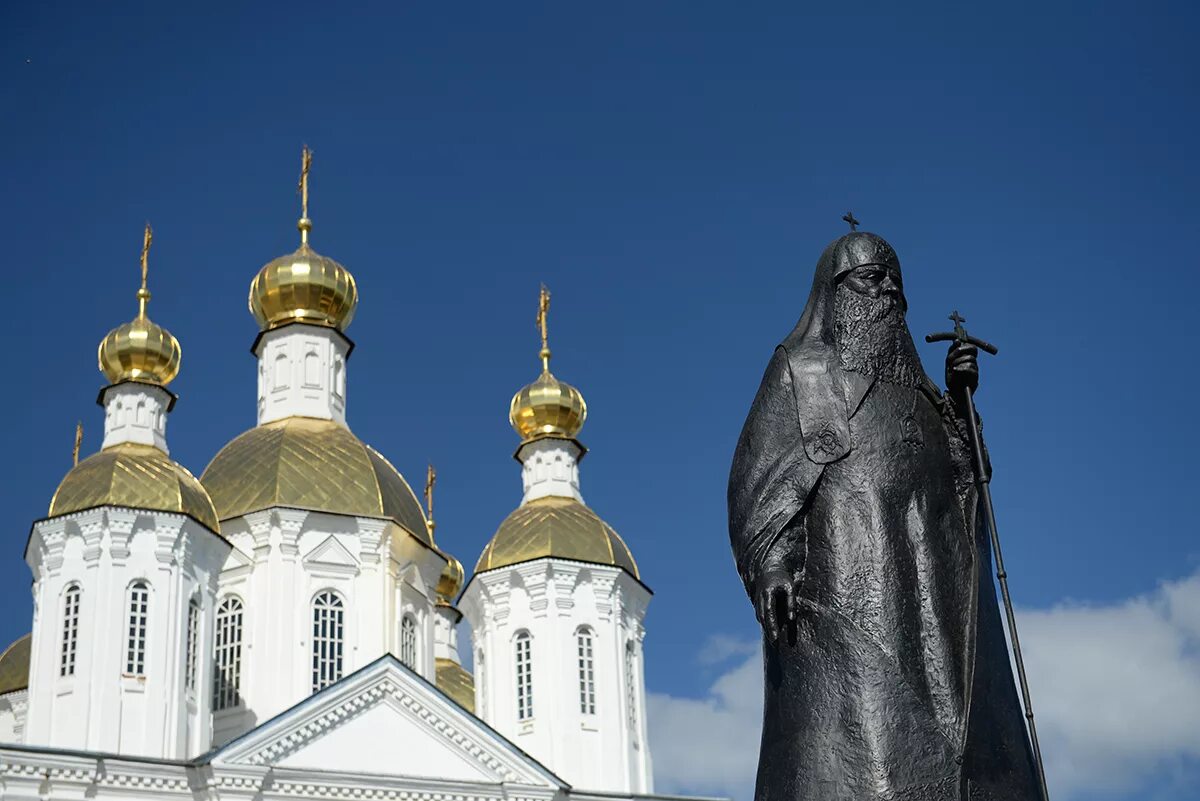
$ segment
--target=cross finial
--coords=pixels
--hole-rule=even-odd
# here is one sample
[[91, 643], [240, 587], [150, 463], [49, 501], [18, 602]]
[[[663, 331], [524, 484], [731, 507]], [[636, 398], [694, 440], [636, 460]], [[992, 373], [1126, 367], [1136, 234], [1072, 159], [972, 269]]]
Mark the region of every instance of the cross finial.
[[959, 333], [963, 332], [963, 325], [966, 321], [966, 318], [962, 317], [957, 310], [954, 310], [948, 319], [949, 319], [955, 323], [955, 333]]
[[304, 144], [302, 151], [302, 169], [297, 190], [301, 194], [302, 204], [302, 214], [297, 226], [301, 232], [302, 244], [307, 244], [309, 230], [311, 230], [312, 224], [308, 216], [308, 178], [312, 161], [312, 151]]
[[79, 455], [83, 437], [83, 429], [81, 421], [76, 424], [76, 426], [74, 442], [72, 456], [74, 465], [78, 465], [79, 461]]
[[548, 346], [548, 314], [551, 296], [546, 286], [542, 284], [540, 289], [538, 314], [536, 318], [541, 337], [542, 346], [539, 355], [542, 360], [544, 370], [548, 372], [551, 352]]
[[426, 516], [428, 529], [432, 535], [435, 526], [433, 511], [433, 499], [434, 489], [437, 478], [437, 471], [431, 462], [427, 467], [427, 474], [424, 491], [424, 496], [427, 512]]
[[842, 220], [848, 223], [852, 232], [857, 231], [857, 226], [861, 223], [854, 216], [852, 212], [848, 211], [842, 218]]
[[140, 260], [141, 270], [141, 284], [137, 295], [139, 302], [139, 318], [145, 318], [146, 305], [151, 296], [147, 288], [148, 270], [148, 256], [153, 239], [152, 228], [147, 221], [144, 231], [144, 237]]

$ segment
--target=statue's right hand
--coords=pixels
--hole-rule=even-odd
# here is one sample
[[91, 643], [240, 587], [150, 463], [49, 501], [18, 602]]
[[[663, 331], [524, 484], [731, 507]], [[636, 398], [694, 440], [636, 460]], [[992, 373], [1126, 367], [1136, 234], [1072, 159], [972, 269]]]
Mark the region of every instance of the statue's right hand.
[[772, 642], [778, 640], [785, 630], [785, 622], [790, 623], [795, 619], [794, 590], [794, 578], [785, 570], [770, 570], [761, 575], [756, 583], [754, 603], [757, 617], [767, 637]]

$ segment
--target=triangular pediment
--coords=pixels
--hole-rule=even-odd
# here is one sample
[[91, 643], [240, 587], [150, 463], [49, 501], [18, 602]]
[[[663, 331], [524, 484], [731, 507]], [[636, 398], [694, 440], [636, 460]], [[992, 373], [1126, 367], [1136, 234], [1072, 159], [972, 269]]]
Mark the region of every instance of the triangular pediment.
[[283, 770], [332, 771], [476, 783], [512, 783], [558, 789], [567, 786], [558, 777], [392, 657], [388, 655], [315, 695], [212, 753], [207, 761], [216, 765], [272, 767]]
[[354, 556], [334, 535], [330, 535], [304, 557], [305, 564], [311, 566], [322, 566], [332, 568], [342, 568], [355, 569], [358, 565], [358, 561]]

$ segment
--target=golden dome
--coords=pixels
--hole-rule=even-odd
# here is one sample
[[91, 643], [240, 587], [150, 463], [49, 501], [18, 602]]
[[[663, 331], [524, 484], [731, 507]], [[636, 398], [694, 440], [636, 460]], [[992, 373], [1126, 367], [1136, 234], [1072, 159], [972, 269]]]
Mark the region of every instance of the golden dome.
[[177, 340], [165, 329], [149, 320], [146, 314], [146, 306], [152, 296], [147, 288], [148, 255], [152, 239], [152, 232], [148, 223], [145, 229], [141, 260], [142, 280], [137, 296], [139, 303], [139, 313], [135, 319], [113, 329], [101, 341], [98, 350], [98, 366], [112, 385], [127, 380], [145, 381], [165, 386], [178, 375], [181, 359], [181, 349]]
[[554, 557], [577, 561], [616, 566], [625, 570], [635, 578], [639, 578], [638, 568], [629, 549], [616, 532], [588, 507], [575, 499], [557, 496], [547, 496], [527, 502], [512, 512], [501, 524], [483, 551], [475, 568], [476, 573], [545, 557]]
[[524, 387], [515, 394], [510, 405], [509, 420], [514, 429], [526, 442], [547, 436], [575, 438], [582, 428], [587, 416], [587, 406], [582, 394], [574, 387], [555, 378], [546, 368], [534, 382]]
[[439, 603], [452, 604], [462, 586], [464, 575], [464, 569], [460, 561], [452, 556], [447, 555], [448, 561], [440, 576], [436, 589]]
[[348, 515], [392, 519], [425, 544], [432, 545], [424, 514], [409, 484], [386, 459], [343, 426], [328, 420], [303, 417], [289, 417], [248, 430], [231, 441], [214, 457], [200, 478], [210, 494], [220, 518], [225, 520], [274, 506], [292, 507]]
[[451, 659], [440, 657], [435, 659], [436, 681], [436, 687], [465, 709], [474, 715], [475, 689], [473, 675], [460, 664]]
[[31, 634], [26, 634], [9, 645], [0, 655], [0, 695], [28, 688], [31, 646]]
[[302, 322], [330, 327], [343, 331], [352, 321], [358, 301], [356, 283], [350, 272], [338, 262], [317, 253], [305, 242], [295, 252], [272, 260], [261, 269], [251, 283], [248, 302], [250, 310], [264, 331], [292, 322]]
[[126, 442], [105, 449], [81, 461], [70, 470], [59, 485], [50, 504], [49, 515], [56, 516], [105, 505], [162, 511], [187, 515], [211, 530], [219, 533], [219, 523], [213, 502], [203, 486], [187, 469], [173, 461], [162, 450], [150, 445]]
[[101, 342], [98, 349], [99, 368], [112, 385], [127, 380], [143, 381], [165, 386], [178, 375], [181, 359], [181, 348], [179, 342], [165, 329], [143, 316], [139, 317], [110, 331]]
[[308, 236], [313, 224], [308, 215], [308, 177], [312, 160], [311, 152], [306, 145], [303, 149], [299, 190], [302, 196], [302, 209], [298, 227], [301, 233], [301, 245], [295, 252], [272, 260], [261, 269], [251, 283], [248, 301], [249, 308], [263, 332], [291, 322], [300, 322], [331, 327], [343, 332], [353, 319], [358, 300], [356, 282], [348, 270], [336, 261], [315, 252], [308, 244]]

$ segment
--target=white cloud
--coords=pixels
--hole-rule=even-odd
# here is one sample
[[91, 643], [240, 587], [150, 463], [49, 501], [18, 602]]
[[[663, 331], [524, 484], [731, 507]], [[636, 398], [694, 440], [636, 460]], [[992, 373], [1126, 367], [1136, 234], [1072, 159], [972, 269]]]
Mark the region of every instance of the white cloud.
[[[1151, 593], [1108, 604], [1063, 603], [1046, 610], [1019, 610], [1018, 620], [1052, 797], [1057, 801], [1090, 798], [1194, 799], [1200, 775], [1200, 574], [1162, 585]], [[709, 641], [697, 658], [704, 665], [737, 658], [732, 667], [717, 678], [703, 698], [684, 698], [654, 693], [648, 699], [656, 781], [659, 792], [688, 792], [723, 795], [742, 801], [751, 801], [761, 720], [762, 681], [759, 645], [721, 635]]]

